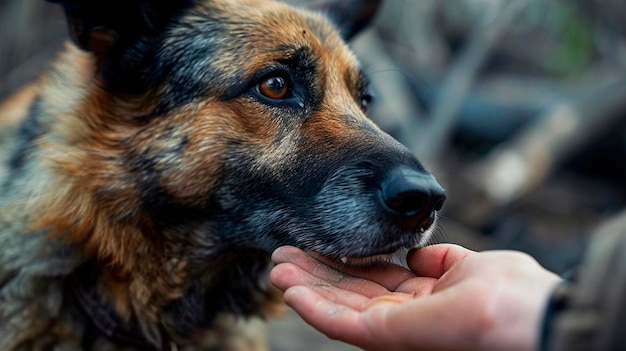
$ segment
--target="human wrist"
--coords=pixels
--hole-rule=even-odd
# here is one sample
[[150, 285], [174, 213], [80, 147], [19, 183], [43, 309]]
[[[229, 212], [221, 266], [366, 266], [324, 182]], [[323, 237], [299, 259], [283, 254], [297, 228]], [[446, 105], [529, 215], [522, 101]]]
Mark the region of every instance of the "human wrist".
[[571, 281], [564, 280], [556, 287], [552, 293], [544, 310], [543, 320], [541, 325], [540, 336], [538, 341], [537, 350], [542, 351], [547, 351], [549, 348], [549, 339], [554, 326], [554, 322], [561, 313], [568, 307], [571, 293]]

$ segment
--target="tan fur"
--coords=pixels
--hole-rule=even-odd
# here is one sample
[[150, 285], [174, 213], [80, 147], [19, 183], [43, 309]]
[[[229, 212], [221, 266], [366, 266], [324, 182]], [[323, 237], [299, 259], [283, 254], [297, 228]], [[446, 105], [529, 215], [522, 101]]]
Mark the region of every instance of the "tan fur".
[[12, 97], [0, 104], [0, 131], [7, 131], [13, 128], [27, 115], [29, 107], [36, 95], [38, 84], [32, 84], [22, 89], [19, 93], [12, 96]]

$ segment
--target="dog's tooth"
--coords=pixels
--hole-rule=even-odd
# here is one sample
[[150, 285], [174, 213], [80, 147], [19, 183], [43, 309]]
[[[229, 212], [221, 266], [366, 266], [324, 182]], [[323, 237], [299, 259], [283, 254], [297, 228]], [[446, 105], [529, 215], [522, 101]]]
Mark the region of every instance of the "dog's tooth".
[[346, 264], [348, 262], [348, 258], [346, 257], [341, 257], [341, 259], [340, 259], [342, 263]]

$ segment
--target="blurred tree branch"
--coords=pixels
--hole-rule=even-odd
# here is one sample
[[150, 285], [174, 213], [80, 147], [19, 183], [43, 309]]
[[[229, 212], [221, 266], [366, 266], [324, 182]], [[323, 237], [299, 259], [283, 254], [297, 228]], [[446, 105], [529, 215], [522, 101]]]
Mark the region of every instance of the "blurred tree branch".
[[409, 145], [411, 150], [415, 152], [426, 164], [431, 164], [442, 156], [441, 154], [449, 139], [460, 109], [481, 68], [495, 44], [510, 27], [511, 23], [517, 14], [525, 8], [527, 4], [525, 0], [499, 2], [497, 7], [487, 11], [468, 40], [467, 45], [463, 52], [451, 66], [448, 71], [441, 87], [440, 97], [436, 101], [435, 106], [423, 133], [419, 134]]

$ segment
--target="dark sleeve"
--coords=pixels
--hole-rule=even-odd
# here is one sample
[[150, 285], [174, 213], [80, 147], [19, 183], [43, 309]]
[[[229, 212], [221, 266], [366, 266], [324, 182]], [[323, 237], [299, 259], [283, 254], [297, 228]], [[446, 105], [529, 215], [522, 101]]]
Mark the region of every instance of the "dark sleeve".
[[575, 282], [565, 282], [554, 291], [546, 312], [544, 324], [541, 350], [546, 351], [626, 350], [626, 211], [593, 234], [592, 242]]

